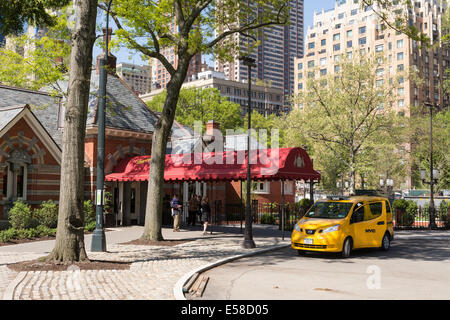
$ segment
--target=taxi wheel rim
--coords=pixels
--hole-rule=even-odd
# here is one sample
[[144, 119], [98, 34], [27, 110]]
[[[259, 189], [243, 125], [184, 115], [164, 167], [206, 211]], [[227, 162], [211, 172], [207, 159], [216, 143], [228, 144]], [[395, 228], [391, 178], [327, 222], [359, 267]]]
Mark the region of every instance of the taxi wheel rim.
[[344, 243], [344, 256], [349, 256], [350, 252], [351, 248], [350, 250], [350, 241], [348, 238]]
[[383, 238], [383, 246], [385, 250], [386, 248], [386, 250], [390, 247], [390, 243], [389, 238], [386, 234]]

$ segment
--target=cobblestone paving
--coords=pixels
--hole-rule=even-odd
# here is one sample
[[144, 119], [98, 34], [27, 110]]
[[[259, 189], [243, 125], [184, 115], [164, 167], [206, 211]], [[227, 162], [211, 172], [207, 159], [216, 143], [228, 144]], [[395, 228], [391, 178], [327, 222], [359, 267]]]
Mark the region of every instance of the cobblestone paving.
[[5, 264], [21, 261], [35, 259], [42, 255], [30, 253], [24, 254], [4, 253], [0, 255], [0, 299], [8, 286], [17, 277], [17, 283], [13, 289], [12, 295], [13, 299], [26, 300], [55, 299], [59, 300], [74, 299], [90, 300], [103, 299], [113, 300], [140, 299], [174, 299], [173, 288], [176, 283], [183, 275], [192, 270], [206, 264], [226, 257], [258, 250], [281, 244], [278, 238], [266, 238], [258, 239], [256, 249], [249, 250], [241, 248], [242, 238], [224, 237], [217, 238], [211, 237], [188, 242], [173, 247], [151, 246], [125, 245], [114, 244], [108, 245], [108, 253], [88, 252], [89, 258], [94, 260], [131, 262], [130, 270], [91, 270], [47, 271], [28, 272], [19, 274], [9, 269]]

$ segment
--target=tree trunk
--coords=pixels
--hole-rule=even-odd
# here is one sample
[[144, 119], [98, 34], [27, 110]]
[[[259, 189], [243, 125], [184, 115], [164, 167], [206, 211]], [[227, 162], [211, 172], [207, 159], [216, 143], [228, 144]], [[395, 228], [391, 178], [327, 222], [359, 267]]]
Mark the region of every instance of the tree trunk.
[[84, 241], [84, 215], [83, 211], [84, 191], [84, 151], [86, 124], [89, 96], [93, 46], [95, 39], [95, 34], [97, 7], [97, 0], [75, 0], [76, 24], [72, 34], [72, 49], [71, 53], [68, 95], [65, 114], [62, 147], [61, 177], [58, 221], [55, 247], [47, 258], [47, 261], [68, 262], [87, 260]]
[[350, 165], [349, 169], [350, 173], [350, 180], [349, 191], [350, 195], [354, 195], [355, 194], [356, 184], [356, 178], [355, 159], [355, 153], [352, 148], [350, 155]]
[[167, 94], [162, 113], [160, 118], [155, 127], [152, 140], [151, 156], [150, 171], [146, 207], [146, 211], [144, 231], [140, 239], [158, 241], [163, 240], [162, 231], [163, 195], [165, 161], [166, 149], [167, 143], [170, 137], [172, 125], [175, 117], [175, 113], [181, 87], [187, 74], [190, 58], [180, 58], [178, 69], [172, 77], [167, 86]]

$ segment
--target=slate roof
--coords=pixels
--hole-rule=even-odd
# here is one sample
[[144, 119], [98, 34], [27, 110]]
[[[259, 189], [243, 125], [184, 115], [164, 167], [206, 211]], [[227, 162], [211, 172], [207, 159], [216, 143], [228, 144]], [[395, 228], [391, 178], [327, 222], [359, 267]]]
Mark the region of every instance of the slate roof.
[[17, 107], [12, 107], [0, 108], [0, 131], [6, 126], [23, 110], [24, 106], [15, 106]]
[[[0, 84], [0, 110], [4, 110], [11, 106], [23, 105], [28, 104], [30, 107], [33, 113], [52, 137], [57, 144], [61, 147], [62, 139], [62, 130], [59, 126], [59, 120], [61, 97], [53, 97], [47, 93], [6, 86]], [[2, 112], [0, 122], [6, 121], [6, 112]]]
[[[118, 77], [108, 73], [107, 80], [106, 118], [105, 125], [108, 127], [132, 131], [151, 133], [154, 131], [154, 126], [158, 119], [157, 115], [151, 111], [141, 99]], [[91, 96], [89, 104], [89, 110], [87, 124], [93, 125], [97, 123], [98, 90], [99, 84], [99, 77], [94, 71], [91, 80]]]
[[[155, 125], [159, 118], [158, 113], [151, 111], [142, 99], [141, 100], [127, 84], [116, 75], [108, 73], [107, 78], [106, 127], [130, 131], [148, 133], [153, 133]], [[5, 86], [0, 84], [0, 109], [15, 105], [30, 105], [32, 111], [45, 128], [60, 147], [62, 143], [62, 128], [59, 128], [60, 118], [62, 99], [61, 97], [53, 97], [44, 92], [33, 91], [20, 88]], [[87, 121], [87, 125], [97, 125], [98, 90], [99, 76], [93, 71], [91, 77], [91, 91]], [[184, 137], [189, 137], [193, 135], [192, 129], [182, 125], [175, 121], [173, 125], [171, 139], [178, 139]], [[6, 114], [2, 112], [2, 118], [0, 121], [0, 127], [3, 122], [10, 123], [7, 119]], [[64, 83], [60, 85], [64, 88]]]

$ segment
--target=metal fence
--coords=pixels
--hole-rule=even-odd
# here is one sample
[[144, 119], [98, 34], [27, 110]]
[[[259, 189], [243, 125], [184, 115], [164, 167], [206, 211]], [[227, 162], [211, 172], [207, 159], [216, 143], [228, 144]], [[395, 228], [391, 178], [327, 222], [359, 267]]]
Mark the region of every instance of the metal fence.
[[[428, 206], [418, 206], [417, 210], [408, 210], [394, 209], [393, 220], [395, 230], [396, 229], [405, 229], [403, 230], [412, 229], [428, 229], [430, 222], [430, 214]], [[450, 210], [440, 210], [440, 208], [435, 208], [435, 221], [437, 229], [450, 229]]]
[[[394, 228], [398, 230], [417, 229], [429, 229], [430, 217], [428, 207], [418, 206], [417, 210], [410, 211], [394, 209], [393, 216], [393, 222]], [[282, 228], [282, 205], [275, 203], [259, 203], [255, 201], [252, 204], [252, 211], [253, 223], [258, 224], [278, 225], [280, 231]], [[245, 204], [227, 204], [225, 208], [225, 218], [221, 223], [234, 224], [245, 223]], [[292, 204], [289, 203], [285, 205], [285, 214], [284, 222], [286, 231], [291, 231], [305, 213], [300, 211]], [[437, 229], [450, 229], [450, 213], [449, 209], [443, 211], [436, 207], [435, 214], [435, 220]]]
[[[252, 223], [259, 224], [278, 225], [280, 230], [282, 229], [282, 219], [283, 205], [275, 203], [259, 203], [254, 201], [251, 208], [252, 214]], [[226, 204], [226, 224], [234, 224], [245, 223], [245, 204]], [[293, 230], [294, 226], [303, 215], [300, 211], [296, 210], [294, 205], [290, 203], [284, 205], [284, 220], [285, 230], [289, 231]]]

